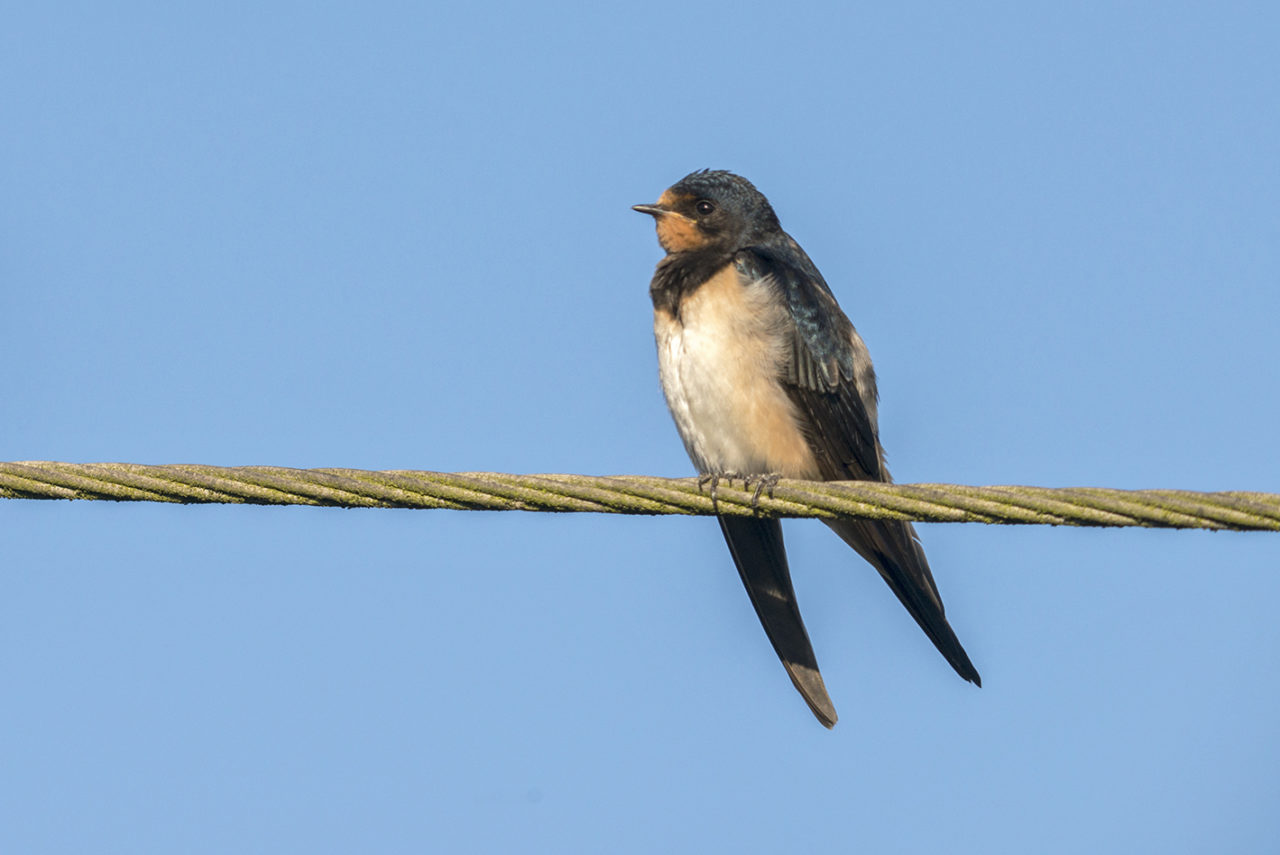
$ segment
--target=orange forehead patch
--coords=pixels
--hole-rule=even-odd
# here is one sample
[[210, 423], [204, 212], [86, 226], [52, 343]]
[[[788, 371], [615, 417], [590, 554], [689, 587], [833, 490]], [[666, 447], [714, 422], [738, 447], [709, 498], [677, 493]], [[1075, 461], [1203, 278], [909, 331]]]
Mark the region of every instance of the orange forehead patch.
[[679, 205], [682, 200], [690, 198], [687, 196], [674, 193], [671, 189], [667, 189], [662, 193], [657, 202], [658, 206], [670, 209]]
[[670, 212], [658, 216], [656, 226], [659, 243], [666, 252], [671, 253], [696, 249], [707, 243], [707, 238], [693, 220], [673, 210], [683, 201], [688, 200], [688, 196], [678, 195], [667, 189], [658, 199], [658, 206], [666, 209]]

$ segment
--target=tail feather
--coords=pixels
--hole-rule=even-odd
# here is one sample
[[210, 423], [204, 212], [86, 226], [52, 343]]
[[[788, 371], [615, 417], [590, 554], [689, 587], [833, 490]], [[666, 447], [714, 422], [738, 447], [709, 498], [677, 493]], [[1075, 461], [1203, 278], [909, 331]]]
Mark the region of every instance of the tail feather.
[[823, 682], [796, 600], [785, 552], [780, 520], [723, 516], [718, 518], [735, 563], [754, 607], [766, 633], [795, 686], [820, 722], [829, 729], [837, 722], [837, 714]]

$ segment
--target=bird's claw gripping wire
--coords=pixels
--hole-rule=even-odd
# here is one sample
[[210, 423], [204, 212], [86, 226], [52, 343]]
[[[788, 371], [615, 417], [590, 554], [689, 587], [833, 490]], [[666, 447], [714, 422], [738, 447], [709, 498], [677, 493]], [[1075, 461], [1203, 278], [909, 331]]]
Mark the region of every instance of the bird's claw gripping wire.
[[768, 497], [772, 500], [774, 489], [781, 477], [779, 473], [761, 474], [747, 474], [730, 471], [719, 473], [704, 473], [699, 476], [698, 483], [699, 492], [709, 483], [713, 512], [718, 514], [718, 497], [717, 492], [720, 481], [725, 479], [731, 487], [735, 479], [743, 481], [743, 490], [750, 489], [754, 482], [755, 487], [752, 497], [751, 506], [754, 513], [759, 513], [759, 501], [762, 493], [767, 493]]

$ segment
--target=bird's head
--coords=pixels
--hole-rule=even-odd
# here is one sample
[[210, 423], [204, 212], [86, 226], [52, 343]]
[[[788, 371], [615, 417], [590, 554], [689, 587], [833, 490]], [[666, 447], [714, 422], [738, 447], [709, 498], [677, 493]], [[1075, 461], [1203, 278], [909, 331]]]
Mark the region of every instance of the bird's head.
[[745, 178], [724, 170], [702, 170], [690, 174], [665, 191], [655, 204], [634, 205], [632, 209], [655, 217], [659, 242], [668, 254], [713, 248], [731, 252], [756, 244], [780, 229], [779, 221], [767, 199]]

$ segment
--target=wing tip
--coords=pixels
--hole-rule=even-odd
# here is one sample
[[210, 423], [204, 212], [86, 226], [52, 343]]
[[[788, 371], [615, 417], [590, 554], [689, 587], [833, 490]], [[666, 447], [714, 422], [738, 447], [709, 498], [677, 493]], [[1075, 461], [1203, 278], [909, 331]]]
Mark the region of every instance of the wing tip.
[[982, 687], [981, 676], [975, 667], [949, 625], [943, 616], [943, 624], [946, 630], [946, 635], [934, 638], [933, 633], [927, 633], [937, 648], [960, 677], [980, 688]]

